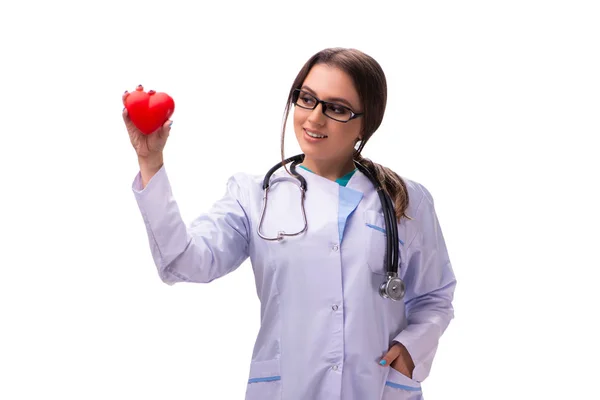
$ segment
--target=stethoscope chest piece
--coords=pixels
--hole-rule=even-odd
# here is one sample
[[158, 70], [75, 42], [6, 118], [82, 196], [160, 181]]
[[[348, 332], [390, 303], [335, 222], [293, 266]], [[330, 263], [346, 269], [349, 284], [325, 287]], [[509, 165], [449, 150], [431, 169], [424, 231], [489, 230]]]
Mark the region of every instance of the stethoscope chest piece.
[[389, 276], [387, 280], [381, 284], [379, 291], [381, 296], [396, 301], [403, 299], [406, 289], [403, 280], [395, 276]]

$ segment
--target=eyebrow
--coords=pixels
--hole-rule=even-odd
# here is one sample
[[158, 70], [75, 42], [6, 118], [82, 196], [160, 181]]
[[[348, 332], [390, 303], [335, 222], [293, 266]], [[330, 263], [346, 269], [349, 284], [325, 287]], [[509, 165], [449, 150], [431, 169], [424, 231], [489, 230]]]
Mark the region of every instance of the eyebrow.
[[[334, 97], [332, 98], [328, 98], [328, 100], [326, 101], [342, 103], [349, 107], [349, 108], [354, 109], [354, 107], [346, 100], [342, 98]], [[316, 96], [316, 92], [314, 91], [309, 87], [305, 85], [303, 85], [300, 89], [305, 90]]]

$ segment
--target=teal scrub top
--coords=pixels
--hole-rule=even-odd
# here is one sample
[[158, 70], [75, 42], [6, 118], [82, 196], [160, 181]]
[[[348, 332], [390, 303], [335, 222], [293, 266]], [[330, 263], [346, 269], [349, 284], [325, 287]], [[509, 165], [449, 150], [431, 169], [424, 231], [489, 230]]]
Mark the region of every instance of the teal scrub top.
[[[350, 179], [356, 171], [356, 169], [355, 169], [344, 176], [340, 178], [336, 179], [336, 181], [335, 182], [344, 187], [345, 187]], [[312, 173], [312, 171], [304, 166], [302, 165], [300, 165], [300, 167]]]

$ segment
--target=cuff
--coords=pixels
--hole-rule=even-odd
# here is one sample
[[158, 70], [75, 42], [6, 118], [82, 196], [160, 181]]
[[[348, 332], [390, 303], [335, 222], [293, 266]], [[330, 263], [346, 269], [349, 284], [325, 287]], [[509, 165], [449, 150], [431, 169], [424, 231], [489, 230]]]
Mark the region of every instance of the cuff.
[[437, 344], [427, 343], [424, 336], [419, 333], [420, 332], [410, 330], [411, 326], [409, 325], [406, 329], [399, 333], [393, 340], [393, 342], [397, 342], [403, 345], [406, 349], [411, 357], [415, 367], [412, 374], [412, 379], [421, 383], [429, 375], [433, 359], [437, 348]]
[[141, 194], [146, 192], [151, 191], [151, 187], [154, 186], [156, 181], [163, 181], [167, 179], [164, 163], [159, 170], [154, 174], [147, 184], [145, 188], [142, 187], [141, 171], [138, 172], [134, 179], [132, 183], [132, 189], [135, 194]]

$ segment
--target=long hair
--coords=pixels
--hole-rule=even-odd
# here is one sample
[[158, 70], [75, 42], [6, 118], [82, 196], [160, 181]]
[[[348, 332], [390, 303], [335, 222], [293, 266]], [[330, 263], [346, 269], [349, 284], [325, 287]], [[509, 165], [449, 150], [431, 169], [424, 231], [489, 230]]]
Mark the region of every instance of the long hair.
[[281, 140], [281, 151], [282, 163], [285, 158], [284, 151], [285, 131], [290, 109], [293, 104], [293, 95], [295, 90], [301, 88], [312, 67], [317, 64], [324, 64], [338, 68], [350, 76], [354, 84], [364, 108], [363, 112], [362, 139], [359, 146], [354, 153], [354, 159], [364, 165], [379, 182], [392, 199], [398, 222], [403, 217], [410, 219], [405, 213], [408, 206], [408, 194], [405, 183], [400, 176], [390, 169], [374, 162], [362, 156], [361, 152], [368, 141], [381, 124], [385, 111], [387, 99], [387, 85], [385, 75], [379, 63], [368, 55], [356, 49], [338, 48], [329, 48], [316, 53], [306, 62], [297, 75], [290, 89], [284, 112]]

